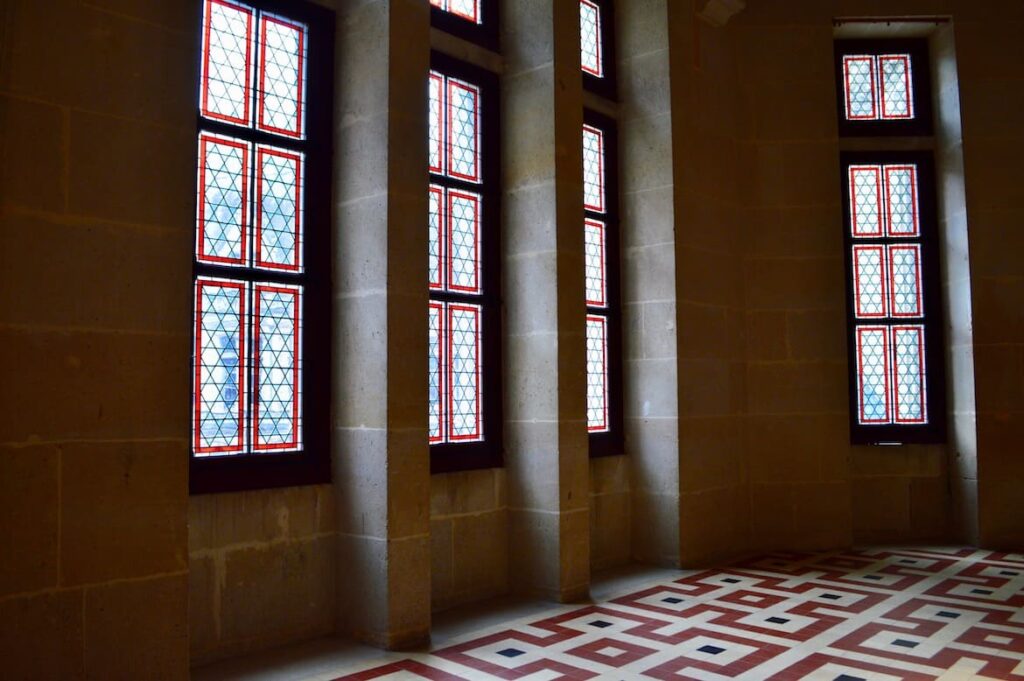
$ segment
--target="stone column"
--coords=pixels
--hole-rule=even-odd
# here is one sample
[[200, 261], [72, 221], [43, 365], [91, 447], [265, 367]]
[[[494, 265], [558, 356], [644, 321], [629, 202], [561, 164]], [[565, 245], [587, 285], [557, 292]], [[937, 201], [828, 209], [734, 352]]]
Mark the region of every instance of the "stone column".
[[622, 236], [623, 255], [624, 383], [626, 450], [632, 469], [633, 514], [633, 556], [640, 561], [662, 565], [679, 565], [680, 528], [679, 509], [679, 422], [678, 407], [674, 190], [673, 186], [672, 121], [669, 69], [668, 9], [666, 0], [645, 0], [621, 3], [616, 8], [621, 102], [620, 135], [623, 219]]
[[582, 175], [582, 82], [580, 68], [578, 3], [535, 0], [503, 2], [505, 65], [503, 84], [504, 245], [506, 461], [510, 504], [510, 563], [513, 588], [564, 602], [585, 597], [589, 582], [588, 448], [586, 431]]
[[334, 411], [333, 472], [338, 512], [338, 624], [340, 632], [380, 647], [401, 648], [423, 643], [430, 635], [429, 457], [427, 432], [427, 158], [427, 79], [429, 59], [429, 4], [415, 0], [374, 0], [346, 5], [339, 14], [335, 170], [337, 204], [334, 267]]

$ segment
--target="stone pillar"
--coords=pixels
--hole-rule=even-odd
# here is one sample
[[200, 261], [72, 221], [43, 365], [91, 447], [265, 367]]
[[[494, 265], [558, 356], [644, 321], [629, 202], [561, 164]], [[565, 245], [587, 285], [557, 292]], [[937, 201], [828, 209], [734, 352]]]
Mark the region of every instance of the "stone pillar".
[[429, 4], [415, 0], [372, 0], [345, 5], [338, 17], [338, 51], [335, 174], [337, 200], [334, 269], [334, 408], [333, 475], [338, 512], [338, 631], [383, 648], [403, 648], [424, 642], [430, 635], [429, 457], [427, 432], [427, 144], [427, 79], [429, 59]]
[[636, 559], [661, 565], [679, 564], [679, 440], [675, 271], [675, 227], [672, 155], [672, 118], [669, 81], [668, 9], [666, 0], [644, 0], [619, 4], [616, 8], [621, 104], [620, 113], [620, 135], [623, 220], [622, 235], [623, 256], [624, 382], [626, 449], [632, 468], [633, 512], [633, 554]]
[[582, 81], [580, 69], [578, 3], [535, 0], [503, 2], [503, 29], [506, 64], [503, 78], [504, 252], [504, 284], [506, 313], [505, 378], [506, 455], [510, 508], [510, 567], [514, 590], [538, 593], [561, 602], [585, 597], [589, 584], [588, 450], [586, 427], [582, 175]]

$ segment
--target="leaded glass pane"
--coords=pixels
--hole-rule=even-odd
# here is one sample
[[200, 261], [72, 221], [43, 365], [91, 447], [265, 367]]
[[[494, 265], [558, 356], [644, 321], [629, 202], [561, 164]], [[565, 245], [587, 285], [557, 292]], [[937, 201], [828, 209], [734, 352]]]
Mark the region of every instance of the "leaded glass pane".
[[200, 159], [199, 176], [198, 229], [197, 252], [198, 260], [222, 264], [243, 265], [246, 259], [249, 157], [249, 143], [229, 138], [218, 137], [204, 133], [200, 135], [199, 154]]
[[255, 355], [256, 399], [254, 403], [254, 422], [255, 426], [254, 449], [259, 450], [295, 449], [301, 446], [300, 434], [300, 368], [301, 288], [257, 283], [255, 287]]
[[447, 98], [448, 173], [453, 177], [476, 182], [480, 180], [479, 167], [479, 91], [476, 87], [454, 79], [448, 79]]
[[201, 111], [206, 117], [242, 125], [250, 124], [250, 79], [252, 71], [252, 34], [254, 14], [253, 9], [244, 5], [226, 0], [206, 0], [204, 17], [201, 94]]
[[480, 0], [448, 0], [448, 6], [447, 10], [451, 13], [474, 23], [480, 23]]
[[257, 150], [256, 242], [256, 266], [293, 271], [301, 271], [302, 214], [299, 208], [302, 204], [303, 155], [278, 149], [260, 146]]
[[921, 250], [920, 245], [901, 245], [889, 247], [889, 263], [890, 291], [892, 315], [896, 317], [917, 317], [923, 315], [922, 295]]
[[844, 82], [846, 109], [846, 117], [850, 120], [868, 120], [877, 118], [876, 93], [876, 82], [874, 66], [874, 58], [870, 56], [846, 56], [843, 61], [844, 65]]
[[584, 205], [585, 209], [603, 213], [605, 209], [604, 146], [604, 136], [602, 130], [584, 125], [582, 134], [583, 148], [583, 163]]
[[590, 219], [585, 219], [585, 269], [587, 305], [601, 307], [606, 306], [606, 261], [605, 226], [602, 222]]
[[481, 196], [475, 194], [454, 190], [448, 190], [448, 231], [449, 235], [448, 252], [448, 289], [469, 293], [479, 293], [480, 211]]
[[853, 253], [854, 262], [855, 296], [856, 315], [861, 318], [885, 317], [887, 313], [885, 291], [884, 248], [880, 246], [854, 246]]
[[448, 436], [451, 441], [477, 440], [482, 439], [480, 379], [481, 360], [480, 351], [480, 324], [481, 310], [479, 306], [450, 303], [448, 307], [448, 356], [450, 365], [448, 375]]
[[594, 3], [589, 0], [580, 0], [581, 55], [581, 62], [582, 70], [596, 77], [604, 77], [603, 68], [600, 25], [601, 19], [600, 8]]
[[886, 423], [890, 422], [888, 327], [865, 327], [856, 328], [856, 340], [858, 371], [859, 423], [870, 424]]
[[917, 173], [916, 166], [885, 166], [887, 211], [889, 236], [917, 236], [919, 232], [919, 218], [917, 188]]
[[898, 326], [892, 328], [893, 344], [895, 388], [895, 419], [897, 423], [923, 423], [927, 421], [925, 402], [924, 326]]
[[442, 414], [442, 404], [445, 399], [444, 386], [445, 365], [443, 356], [444, 344], [442, 340], [444, 336], [443, 322], [445, 317], [443, 303], [430, 302], [429, 306], [428, 321], [428, 362], [429, 372], [428, 395], [428, 423], [429, 441], [433, 443], [442, 441], [444, 420]]
[[913, 118], [913, 105], [911, 68], [909, 55], [879, 56], [878, 61], [880, 71], [881, 93], [881, 115], [883, 119], [908, 119]]
[[245, 399], [243, 354], [245, 346], [245, 283], [200, 278], [196, 282], [194, 375], [193, 392], [194, 420], [194, 450], [197, 455], [230, 454], [242, 451], [244, 444]]
[[444, 215], [443, 211], [444, 203], [443, 196], [445, 190], [441, 187], [432, 185], [429, 190], [428, 263], [430, 288], [439, 289], [444, 285], [442, 264], [444, 256]]
[[429, 172], [440, 173], [444, 172], [443, 133], [442, 111], [443, 107], [443, 77], [436, 73], [431, 73], [429, 79]]
[[259, 80], [259, 127], [270, 132], [299, 138], [303, 136], [303, 119], [306, 53], [306, 27], [269, 15], [264, 14], [261, 18]]
[[879, 166], [851, 166], [849, 170], [852, 231], [854, 237], [878, 237], [883, 235], [883, 229], [881, 217], [882, 209], [882, 189], [881, 170]]
[[608, 431], [608, 369], [607, 346], [607, 321], [604, 317], [588, 314], [586, 329], [587, 406], [588, 432]]

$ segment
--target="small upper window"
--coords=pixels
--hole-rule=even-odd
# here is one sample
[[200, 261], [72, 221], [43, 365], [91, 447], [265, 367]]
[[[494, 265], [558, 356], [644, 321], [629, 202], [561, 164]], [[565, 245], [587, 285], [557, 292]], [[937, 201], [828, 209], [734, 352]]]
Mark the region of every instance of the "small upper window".
[[908, 40], [847, 40], [836, 42], [836, 56], [839, 102], [840, 132], [844, 135], [926, 135], [931, 134], [931, 120], [927, 50], [927, 44], [922, 41]]
[[498, 51], [498, 0], [430, 0], [432, 26], [445, 32], [475, 43], [493, 51]]
[[585, 87], [594, 93], [610, 99], [615, 99], [613, 40], [613, 21], [611, 0], [580, 0], [580, 32], [581, 66]]

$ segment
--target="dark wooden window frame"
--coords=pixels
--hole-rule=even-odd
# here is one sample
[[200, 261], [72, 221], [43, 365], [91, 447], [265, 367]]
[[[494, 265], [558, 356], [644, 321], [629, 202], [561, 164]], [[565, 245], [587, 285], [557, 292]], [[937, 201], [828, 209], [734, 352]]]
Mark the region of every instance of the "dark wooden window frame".
[[600, 36], [604, 74], [604, 78], [599, 78], [581, 69], [583, 80], [583, 85], [586, 90], [611, 101], [617, 101], [617, 78], [615, 40], [615, 20], [613, 0], [589, 0], [599, 7], [601, 17]]
[[[844, 39], [835, 41], [834, 54], [839, 137], [887, 137], [892, 136], [913, 137], [929, 136], [933, 134], [933, 115], [931, 74], [928, 43], [926, 39]], [[905, 53], [911, 55], [913, 99], [915, 118], [907, 120], [848, 120], [846, 116], [844, 55], [866, 55], [875, 56], [892, 53]]]
[[431, 25], [440, 30], [495, 52], [499, 51], [500, 42], [499, 31], [499, 0], [481, 0], [481, 16], [482, 22], [475, 24], [468, 20], [434, 6], [430, 4], [431, 20]]
[[473, 183], [434, 173], [430, 173], [430, 183], [453, 189], [464, 190], [482, 195], [481, 241], [482, 295], [469, 295], [431, 290], [430, 299], [442, 302], [468, 303], [481, 306], [483, 316], [481, 350], [483, 356], [481, 385], [484, 439], [477, 442], [441, 443], [430, 445], [430, 473], [441, 473], [503, 466], [502, 318], [501, 277], [501, 175], [500, 148], [500, 95], [498, 77], [494, 73], [435, 51], [431, 55], [431, 69], [467, 82], [480, 88], [481, 111], [480, 122], [481, 183]]
[[[307, 24], [308, 32], [306, 86], [306, 140], [297, 140], [204, 118], [197, 110], [197, 136], [206, 131], [258, 144], [262, 143], [305, 154], [304, 209], [304, 273], [296, 274], [264, 269], [221, 266], [198, 262], [193, 252], [193, 277], [210, 276], [252, 283], [259, 281], [303, 286], [302, 391], [303, 448], [299, 451], [279, 454], [252, 453], [222, 456], [195, 456], [190, 435], [190, 494], [200, 494], [325, 483], [330, 481], [331, 271], [332, 214], [331, 205], [334, 32], [334, 12], [302, 0], [245, 0], [244, 4]], [[195, 3], [199, 8], [196, 26], [202, 31], [204, 1]], [[196, 102], [199, 103], [200, 71], [196, 59]], [[190, 356], [195, 338], [190, 334]], [[199, 201], [199, 190], [193, 196]]]
[[613, 119], [589, 109], [584, 109], [584, 123], [602, 131], [604, 135], [605, 189], [605, 213], [584, 210], [585, 217], [605, 223], [606, 269], [606, 308], [587, 306], [587, 313], [607, 318], [608, 369], [608, 408], [609, 430], [605, 432], [588, 432], [590, 457], [594, 458], [625, 454], [624, 439], [621, 289], [621, 269], [618, 142], [617, 124]]
[[[847, 332], [850, 406], [849, 415], [851, 443], [857, 445], [884, 444], [932, 444], [945, 442], [947, 425], [945, 363], [945, 345], [940, 268], [941, 248], [939, 239], [934, 160], [931, 152], [911, 151], [880, 151], [876, 152], [841, 152], [840, 159], [842, 185], [847, 303]], [[853, 277], [853, 245], [915, 243], [921, 246], [924, 319], [901, 320], [888, 317], [875, 320], [859, 320], [860, 324], [887, 326], [902, 322], [923, 325], [925, 329], [925, 357], [928, 423], [869, 425], [859, 423], [857, 359], [854, 331], [858, 323], [855, 313], [855, 283]], [[917, 165], [919, 214], [921, 235], [918, 239], [891, 238], [852, 238], [851, 209], [848, 168], [860, 164], [879, 165], [912, 164]]]

